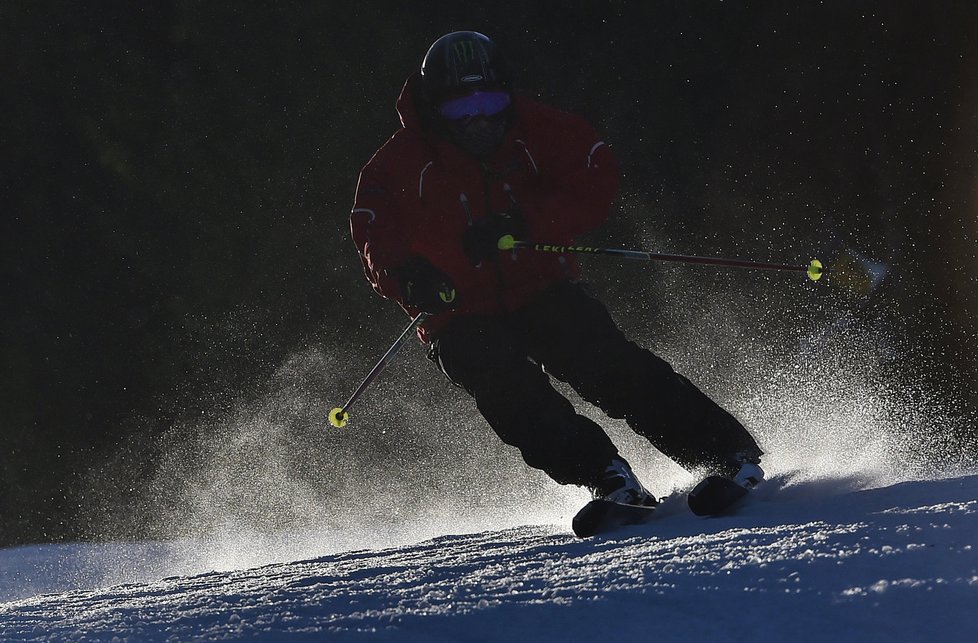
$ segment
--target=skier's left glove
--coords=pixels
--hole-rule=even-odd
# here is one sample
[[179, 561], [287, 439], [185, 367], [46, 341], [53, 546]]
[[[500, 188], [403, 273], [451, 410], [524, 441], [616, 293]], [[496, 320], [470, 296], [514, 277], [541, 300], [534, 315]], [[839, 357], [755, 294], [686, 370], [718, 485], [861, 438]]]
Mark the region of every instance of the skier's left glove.
[[498, 243], [500, 238], [506, 235], [511, 235], [519, 239], [524, 235], [526, 228], [525, 220], [519, 210], [514, 207], [510, 211], [488, 216], [470, 225], [463, 236], [463, 248], [468, 259], [474, 265], [478, 265], [487, 260], [495, 257], [499, 254]]
[[452, 309], [455, 305], [456, 299], [456, 292], [448, 276], [429, 262], [425, 257], [414, 255], [394, 271], [400, 282], [403, 303], [423, 311], [433, 314]]

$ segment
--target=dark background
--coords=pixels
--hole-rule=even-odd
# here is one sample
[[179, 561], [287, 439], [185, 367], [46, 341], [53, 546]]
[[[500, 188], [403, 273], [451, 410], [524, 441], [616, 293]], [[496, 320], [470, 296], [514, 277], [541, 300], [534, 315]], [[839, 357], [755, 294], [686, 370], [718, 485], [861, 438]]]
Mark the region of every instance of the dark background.
[[[971, 0], [926, 2], [627, 2], [495, 3], [482, 10], [460, 2], [152, 3], [4, 2], [0, 8], [0, 59], [2, 67], [3, 295], [0, 485], [0, 544], [98, 536], [81, 517], [92, 510], [92, 470], [104, 484], [135, 487], [151, 479], [163, 444], [182, 439], [174, 428], [222, 413], [243, 397], [259, 394], [270, 375], [296, 348], [320, 344], [348, 354], [341, 390], [322, 393], [324, 410], [347, 395], [406, 321], [367, 287], [346, 227], [358, 171], [397, 126], [392, 102], [432, 40], [449, 30], [476, 29], [493, 36], [514, 62], [521, 90], [588, 117], [614, 147], [625, 173], [618, 212], [596, 240], [626, 248], [662, 242], [658, 250], [795, 262], [848, 247], [891, 266], [890, 276], [871, 297], [847, 298], [827, 288], [815, 296], [893, 330], [903, 346], [892, 367], [943, 395], [963, 418], [975, 418], [978, 209], [978, 5]], [[631, 282], [615, 278], [619, 267], [597, 262], [591, 266], [621, 314], [649, 314]], [[967, 419], [953, 426], [948, 445], [973, 444], [974, 423]], [[758, 278], [713, 271], [696, 273], [735, 289]], [[787, 291], [784, 309], [812, 305]]]

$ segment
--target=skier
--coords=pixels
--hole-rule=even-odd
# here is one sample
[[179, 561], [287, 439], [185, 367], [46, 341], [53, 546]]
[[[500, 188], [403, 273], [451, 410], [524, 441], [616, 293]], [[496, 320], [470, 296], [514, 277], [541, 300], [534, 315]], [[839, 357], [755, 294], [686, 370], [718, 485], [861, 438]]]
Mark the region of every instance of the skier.
[[513, 92], [511, 68], [491, 39], [477, 32], [463, 31], [443, 35], [430, 46], [419, 72], [408, 78], [396, 104], [402, 125], [361, 170], [351, 221], [352, 234], [369, 281], [378, 293], [399, 303], [408, 314], [430, 313], [418, 332], [432, 359], [450, 380], [468, 392], [492, 429], [504, 442], [517, 448], [528, 465], [542, 470], [559, 483], [584, 485], [596, 499], [650, 507], [656, 504], [600, 425], [576, 412], [571, 403], [550, 385], [550, 375], [565, 382], [611, 417], [623, 419], [661, 451], [688, 469], [702, 468], [748, 488], [762, 479], [761, 450], [743, 425], [660, 358], [626, 339], [605, 308], [581, 283], [579, 267], [572, 255], [498, 250], [502, 235], [567, 245], [607, 220], [620, 177], [613, 153], [584, 120]]

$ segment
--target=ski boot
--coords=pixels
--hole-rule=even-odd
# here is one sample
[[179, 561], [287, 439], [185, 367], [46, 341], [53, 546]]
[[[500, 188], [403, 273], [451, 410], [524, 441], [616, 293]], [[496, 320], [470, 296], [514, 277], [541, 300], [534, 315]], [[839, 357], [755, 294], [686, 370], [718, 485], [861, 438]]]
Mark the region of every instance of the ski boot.
[[610, 531], [622, 526], [639, 524], [649, 519], [658, 501], [642, 485], [631, 470], [627, 462], [619, 457], [613, 460], [603, 473], [601, 479], [590, 488], [593, 499], [576, 514], [572, 522], [573, 531], [579, 537], [583, 538]]
[[649, 507], [657, 504], [656, 500], [643, 486], [632, 471], [628, 463], [619, 457], [612, 460], [611, 464], [606, 468], [600, 481], [595, 485], [590, 487], [593, 499], [614, 502], [619, 504], [636, 505]]

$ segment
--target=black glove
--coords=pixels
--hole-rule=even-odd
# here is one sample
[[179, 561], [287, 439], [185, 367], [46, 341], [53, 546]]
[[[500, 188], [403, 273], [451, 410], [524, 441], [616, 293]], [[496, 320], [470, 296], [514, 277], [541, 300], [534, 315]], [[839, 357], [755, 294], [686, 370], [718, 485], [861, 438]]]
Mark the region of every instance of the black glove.
[[456, 297], [456, 292], [448, 276], [434, 266], [426, 259], [420, 256], [413, 256], [394, 271], [399, 280], [404, 303], [428, 313], [437, 313], [453, 308]]
[[523, 236], [525, 229], [525, 222], [518, 209], [514, 208], [507, 212], [488, 216], [470, 225], [463, 236], [463, 248], [467, 257], [473, 265], [478, 265], [488, 259], [495, 258], [499, 254], [498, 243], [500, 238], [506, 235], [512, 235], [517, 238]]

